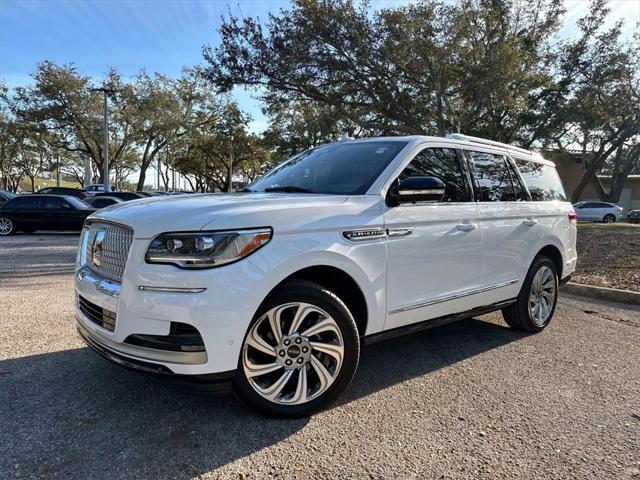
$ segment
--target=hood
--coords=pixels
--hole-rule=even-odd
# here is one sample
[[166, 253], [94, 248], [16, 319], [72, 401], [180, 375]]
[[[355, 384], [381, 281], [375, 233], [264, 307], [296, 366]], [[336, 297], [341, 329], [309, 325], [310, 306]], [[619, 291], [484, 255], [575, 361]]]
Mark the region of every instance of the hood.
[[286, 193], [223, 193], [219, 194], [194, 194], [166, 197], [153, 197], [116, 204], [100, 210], [90, 217], [125, 224], [133, 228], [135, 238], [150, 238], [165, 232], [244, 228], [267, 226], [277, 227], [292, 223], [293, 219], [316, 217], [332, 206], [344, 203], [348, 197], [344, 195], [329, 195]]

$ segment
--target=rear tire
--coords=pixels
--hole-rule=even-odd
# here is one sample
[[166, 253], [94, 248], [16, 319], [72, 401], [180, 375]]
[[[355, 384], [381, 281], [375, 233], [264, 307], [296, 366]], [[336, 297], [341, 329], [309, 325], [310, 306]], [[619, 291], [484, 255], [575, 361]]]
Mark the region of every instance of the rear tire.
[[7, 236], [12, 234], [15, 233], [15, 226], [13, 222], [10, 218], [6, 217], [0, 217], [0, 236]]
[[558, 288], [559, 284], [555, 264], [547, 257], [540, 255], [535, 258], [528, 272], [516, 302], [502, 310], [503, 317], [509, 326], [514, 329], [531, 332], [538, 332], [543, 330], [550, 322], [554, 314], [557, 302]]
[[605, 223], [615, 223], [616, 221], [616, 217], [612, 214], [608, 214], [604, 216], [603, 221]]
[[353, 378], [359, 359], [360, 341], [355, 321], [344, 303], [334, 294], [320, 285], [307, 281], [291, 281], [285, 283], [270, 295], [259, 308], [245, 336], [233, 385], [236, 396], [249, 407], [265, 415], [283, 418], [292, 418], [309, 415], [333, 403], [347, 387]]

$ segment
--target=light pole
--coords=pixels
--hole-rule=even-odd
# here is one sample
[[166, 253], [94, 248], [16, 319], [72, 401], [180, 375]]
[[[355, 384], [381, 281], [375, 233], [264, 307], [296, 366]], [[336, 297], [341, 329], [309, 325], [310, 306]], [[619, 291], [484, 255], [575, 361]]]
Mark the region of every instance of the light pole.
[[90, 91], [103, 92], [104, 96], [104, 106], [103, 129], [103, 167], [102, 182], [106, 192], [111, 191], [111, 187], [109, 183], [109, 169], [108, 146], [108, 94], [116, 92], [115, 90], [103, 87], [98, 88], [92, 88]]

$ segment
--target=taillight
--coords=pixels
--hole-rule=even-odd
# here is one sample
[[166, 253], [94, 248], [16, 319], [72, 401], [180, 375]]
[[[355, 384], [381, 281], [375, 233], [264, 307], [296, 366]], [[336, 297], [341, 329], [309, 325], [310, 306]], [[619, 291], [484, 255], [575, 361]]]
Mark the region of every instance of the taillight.
[[577, 223], [577, 215], [575, 212], [571, 212], [568, 214], [568, 218], [570, 222], [570, 223], [575, 224]]

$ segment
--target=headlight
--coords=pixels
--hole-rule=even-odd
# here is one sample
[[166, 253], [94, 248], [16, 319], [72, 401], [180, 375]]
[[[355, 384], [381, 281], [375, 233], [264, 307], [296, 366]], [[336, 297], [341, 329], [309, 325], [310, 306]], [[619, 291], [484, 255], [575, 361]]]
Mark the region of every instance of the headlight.
[[235, 262], [251, 254], [269, 242], [274, 231], [269, 227], [251, 229], [228, 231], [169, 233], [159, 235], [152, 241], [147, 251], [145, 258], [148, 263], [172, 264], [182, 268], [212, 268]]

